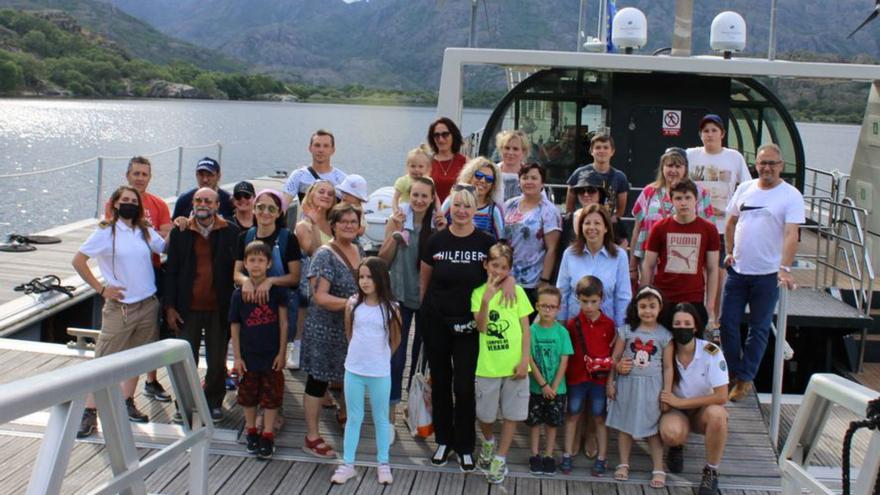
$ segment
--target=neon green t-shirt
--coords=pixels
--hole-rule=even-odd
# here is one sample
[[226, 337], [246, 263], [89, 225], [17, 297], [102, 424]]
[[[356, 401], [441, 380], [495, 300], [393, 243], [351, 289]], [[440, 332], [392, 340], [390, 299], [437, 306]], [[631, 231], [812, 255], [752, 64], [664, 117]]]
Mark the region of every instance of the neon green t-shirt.
[[[522, 344], [523, 330], [519, 319], [529, 316], [534, 311], [525, 292], [518, 284], [516, 290], [516, 303], [510, 307], [502, 306], [501, 302], [502, 292], [496, 293], [488, 303], [488, 316], [487, 331], [479, 334], [479, 352], [476, 371], [476, 376], [491, 378], [509, 377], [513, 375], [516, 367], [522, 359]], [[473, 291], [471, 299], [471, 309], [475, 314], [479, 312], [483, 296], [487, 288], [487, 284], [483, 284]]]

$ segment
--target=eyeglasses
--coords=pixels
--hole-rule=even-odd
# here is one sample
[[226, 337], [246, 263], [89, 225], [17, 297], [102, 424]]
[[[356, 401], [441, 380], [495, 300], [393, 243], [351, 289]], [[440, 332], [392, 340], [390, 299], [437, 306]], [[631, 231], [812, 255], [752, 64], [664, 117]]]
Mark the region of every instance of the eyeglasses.
[[193, 203], [196, 204], [211, 204], [213, 199], [209, 198], [204, 198], [196, 197], [194, 198], [193, 199]]
[[475, 194], [476, 189], [475, 186], [468, 184], [455, 184], [452, 189], [455, 192], [463, 191], [467, 191], [473, 194]]
[[769, 166], [767, 167], [778, 165], [782, 163], [784, 163], [780, 160], [762, 160], [756, 162], [756, 165], [761, 166]]
[[447, 139], [451, 136], [451, 132], [447, 131], [443, 131], [441, 132], [435, 132], [431, 135], [434, 139], [438, 139], [442, 138], [443, 139]]
[[538, 303], [537, 308], [544, 310], [551, 310], [558, 309], [560, 305], [544, 304], [539, 304]]
[[248, 193], [237, 193], [233, 196], [236, 201], [244, 199], [249, 200], [254, 196]]
[[578, 189], [578, 194], [597, 194], [600, 190], [596, 187], [592, 186], [589, 186]]
[[276, 205], [257, 204], [254, 209], [258, 212], [262, 212], [267, 211], [271, 214], [276, 214], [279, 210], [279, 209]]
[[482, 180], [490, 184], [494, 183], [495, 179], [494, 176], [490, 175], [478, 171], [474, 173], [474, 179], [478, 180]]

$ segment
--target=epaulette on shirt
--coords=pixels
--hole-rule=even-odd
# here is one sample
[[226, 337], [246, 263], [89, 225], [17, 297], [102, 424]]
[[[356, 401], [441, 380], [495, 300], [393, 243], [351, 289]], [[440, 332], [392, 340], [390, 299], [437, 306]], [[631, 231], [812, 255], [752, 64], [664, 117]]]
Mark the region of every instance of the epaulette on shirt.
[[704, 347], [704, 350], [711, 355], [716, 355], [719, 351], [720, 350], [718, 346], [713, 343], [709, 342], [708, 341]]

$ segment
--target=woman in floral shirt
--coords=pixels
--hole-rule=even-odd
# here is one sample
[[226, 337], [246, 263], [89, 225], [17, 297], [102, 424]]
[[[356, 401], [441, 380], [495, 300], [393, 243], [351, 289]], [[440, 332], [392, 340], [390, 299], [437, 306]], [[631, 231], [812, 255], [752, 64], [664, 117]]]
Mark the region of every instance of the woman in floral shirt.
[[[675, 211], [668, 191], [682, 179], [688, 177], [689, 170], [685, 151], [677, 148], [669, 148], [660, 158], [660, 164], [656, 180], [644, 188], [638, 197], [631, 211], [635, 219], [631, 243], [633, 256], [630, 261], [630, 278], [638, 281], [638, 270], [648, 235], [655, 224], [664, 219], [673, 215]], [[713, 216], [713, 210], [711, 204], [711, 198], [708, 192], [698, 185], [697, 216], [711, 220]]]
[[514, 250], [514, 258], [511, 274], [515, 277], [517, 284], [523, 287], [534, 306], [537, 291], [538, 286], [550, 284], [559, 245], [562, 224], [560, 215], [555, 205], [547, 199], [543, 192], [546, 169], [536, 163], [530, 163], [522, 167], [519, 172], [520, 187], [522, 195], [509, 199], [504, 206], [504, 236]]

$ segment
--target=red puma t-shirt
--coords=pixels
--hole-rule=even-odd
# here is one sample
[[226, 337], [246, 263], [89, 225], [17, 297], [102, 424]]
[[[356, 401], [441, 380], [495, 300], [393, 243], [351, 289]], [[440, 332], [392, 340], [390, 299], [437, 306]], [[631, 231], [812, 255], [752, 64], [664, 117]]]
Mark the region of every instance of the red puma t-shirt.
[[646, 250], [658, 253], [658, 259], [654, 284], [669, 302], [703, 302], [705, 293], [705, 261], [707, 251], [720, 251], [720, 239], [717, 229], [713, 223], [698, 217], [688, 224], [681, 224], [672, 217], [668, 217], [656, 224], [650, 232], [646, 246]]

